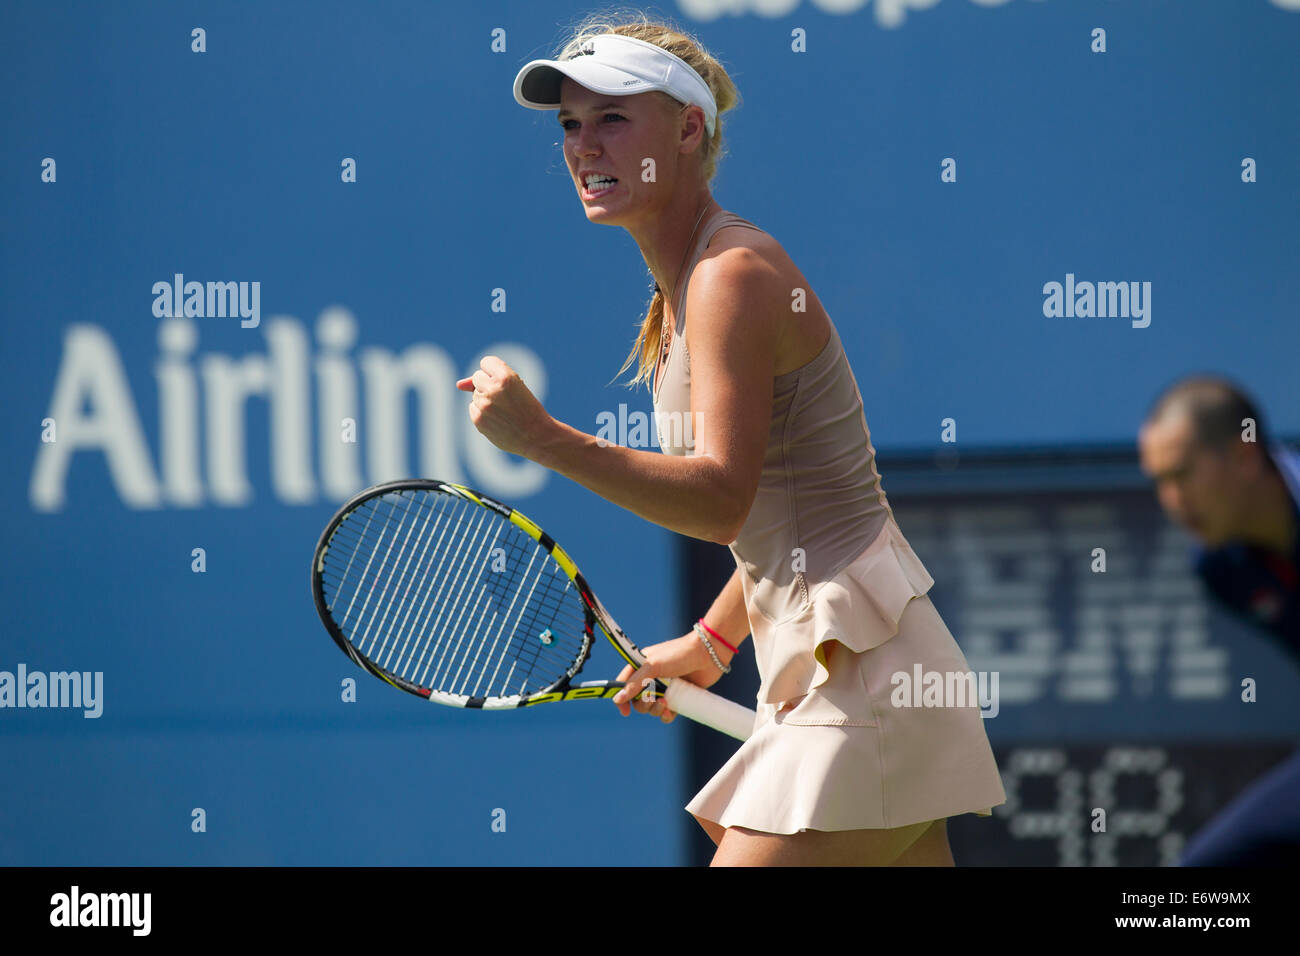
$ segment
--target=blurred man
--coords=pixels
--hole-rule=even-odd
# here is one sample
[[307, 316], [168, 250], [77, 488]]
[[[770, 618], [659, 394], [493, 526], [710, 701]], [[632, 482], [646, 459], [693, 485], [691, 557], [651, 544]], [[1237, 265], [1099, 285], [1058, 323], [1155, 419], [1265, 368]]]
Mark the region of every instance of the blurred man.
[[[1272, 443], [1257, 408], [1239, 389], [1224, 379], [1201, 377], [1180, 381], [1161, 394], [1138, 435], [1142, 471], [1155, 482], [1158, 499], [1169, 518], [1187, 529], [1199, 541], [1193, 567], [1216, 601], [1278, 641], [1300, 664], [1300, 452]], [[1300, 755], [1298, 751], [1239, 796], [1189, 842], [1180, 864], [1187, 866], [1237, 866], [1300, 861]]]

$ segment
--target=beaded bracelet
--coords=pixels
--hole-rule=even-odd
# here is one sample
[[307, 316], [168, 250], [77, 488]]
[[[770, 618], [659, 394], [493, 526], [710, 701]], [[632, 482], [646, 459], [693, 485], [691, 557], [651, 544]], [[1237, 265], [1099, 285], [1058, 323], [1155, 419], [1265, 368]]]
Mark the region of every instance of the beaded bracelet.
[[719, 634], [707, 625], [701, 617], [698, 623], [705, 628], [712, 637], [719, 641], [722, 645], [726, 647], [734, 654], [739, 653], [738, 649], [729, 643]]
[[704, 644], [709, 654], [716, 666], [720, 669], [723, 674], [729, 673], [731, 667], [723, 665], [715, 651], [704, 628], [698, 621], [692, 628]]

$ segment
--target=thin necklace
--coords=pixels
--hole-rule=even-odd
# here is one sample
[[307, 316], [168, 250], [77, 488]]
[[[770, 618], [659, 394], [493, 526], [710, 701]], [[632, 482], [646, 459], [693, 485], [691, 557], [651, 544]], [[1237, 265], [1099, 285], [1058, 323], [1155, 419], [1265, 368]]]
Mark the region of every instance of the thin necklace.
[[[695, 235], [699, 225], [708, 207], [707, 202], [698, 216], [687, 244], [685, 252], [677, 274], [674, 281], [674, 290], [681, 277], [682, 271], [690, 253]], [[671, 342], [671, 337], [666, 322], [666, 307], [661, 314], [661, 339], [662, 345], [660, 357], [660, 364], [667, 355]], [[656, 282], [655, 287], [656, 291], [662, 291]]]

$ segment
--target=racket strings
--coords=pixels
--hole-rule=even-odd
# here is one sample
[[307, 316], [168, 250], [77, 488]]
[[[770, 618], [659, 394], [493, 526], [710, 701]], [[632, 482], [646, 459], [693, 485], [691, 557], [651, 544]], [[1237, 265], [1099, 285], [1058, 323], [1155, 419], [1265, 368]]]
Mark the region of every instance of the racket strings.
[[589, 643], [586, 607], [573, 583], [539, 542], [497, 512], [443, 492], [404, 489], [367, 500], [337, 528], [322, 559], [321, 574], [326, 604], [345, 639], [370, 662], [417, 685], [444, 693], [478, 697], [508, 697], [534, 693], [560, 680], [586, 653]]

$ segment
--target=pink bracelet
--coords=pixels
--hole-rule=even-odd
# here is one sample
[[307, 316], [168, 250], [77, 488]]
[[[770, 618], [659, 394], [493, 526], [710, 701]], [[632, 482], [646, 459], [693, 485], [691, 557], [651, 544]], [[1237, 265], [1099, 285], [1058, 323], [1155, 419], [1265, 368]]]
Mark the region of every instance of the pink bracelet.
[[734, 654], [738, 654], [738, 649], [729, 643], [719, 634], [707, 625], [701, 617], [698, 622], [713, 637]]

